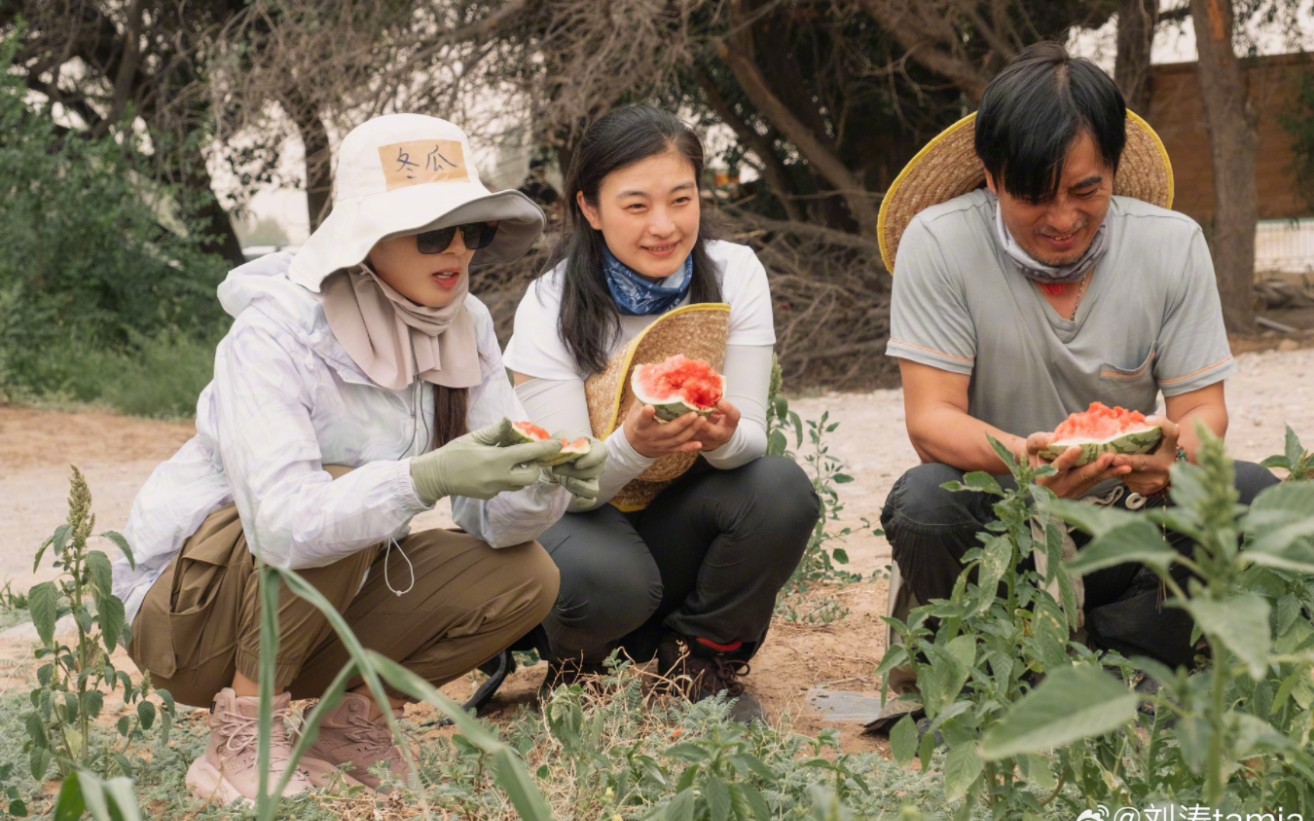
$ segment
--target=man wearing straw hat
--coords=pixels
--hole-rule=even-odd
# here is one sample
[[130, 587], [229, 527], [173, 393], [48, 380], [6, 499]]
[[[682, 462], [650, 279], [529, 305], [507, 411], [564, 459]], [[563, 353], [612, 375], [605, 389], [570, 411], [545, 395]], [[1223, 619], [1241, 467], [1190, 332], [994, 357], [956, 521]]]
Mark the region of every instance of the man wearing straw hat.
[[[1165, 150], [1148, 124], [1129, 111], [1114, 82], [1090, 60], [1072, 58], [1058, 43], [1040, 43], [1027, 48], [988, 85], [978, 112], [944, 131], [914, 158], [892, 185], [883, 203], [879, 226], [882, 255], [894, 278], [889, 355], [899, 359], [909, 436], [922, 461], [896, 481], [881, 516], [904, 586], [899, 604], [948, 597], [961, 570], [960, 558], [993, 517], [992, 496], [941, 489], [969, 471], [1007, 472], [986, 438], [993, 435], [1019, 458], [1037, 463], [1059, 421], [1097, 401], [1151, 414], [1163, 394], [1163, 443], [1150, 455], [1105, 455], [1080, 467], [1076, 448], [1052, 460], [1057, 473], [1040, 481], [1062, 498], [1090, 498], [1130, 510], [1165, 503], [1173, 460], [1196, 458], [1198, 423], [1222, 436], [1228, 423], [1223, 380], [1234, 371], [1209, 253], [1199, 225], [1171, 210], [1172, 172]], [[1191, 623], [1183, 610], [1159, 606], [1157, 579], [1147, 570], [1123, 564], [1084, 577], [1085, 629], [1096, 646], [1184, 665], [1192, 660]], [[1237, 463], [1237, 483], [1244, 503], [1276, 479], [1257, 465]]]

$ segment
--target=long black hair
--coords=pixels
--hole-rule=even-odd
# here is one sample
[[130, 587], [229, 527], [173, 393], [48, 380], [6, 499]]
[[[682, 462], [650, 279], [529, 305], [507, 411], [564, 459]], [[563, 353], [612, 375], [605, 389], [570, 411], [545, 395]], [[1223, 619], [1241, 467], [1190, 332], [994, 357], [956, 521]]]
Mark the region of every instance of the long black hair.
[[[558, 327], [562, 340], [581, 370], [594, 374], [605, 369], [610, 345], [619, 331], [619, 313], [607, 287], [603, 266], [605, 244], [601, 231], [591, 228], [578, 203], [579, 192], [591, 206], [597, 207], [599, 190], [605, 178], [616, 170], [674, 150], [691, 163], [699, 186], [705, 161], [702, 143], [692, 129], [672, 114], [650, 106], [626, 105], [612, 110], [591, 124], [578, 142], [565, 178], [566, 230], [551, 259], [550, 266], [565, 262], [563, 293]], [[692, 252], [693, 264], [690, 300], [695, 303], [721, 301], [721, 293], [715, 269], [704, 247], [709, 236], [707, 209], [701, 209], [699, 232]]]
[[1061, 44], [1043, 41], [1026, 48], [988, 84], [978, 111], [975, 126], [975, 151], [993, 178], [1009, 194], [1032, 203], [1046, 202], [1056, 195], [1068, 149], [1080, 131], [1089, 129], [1105, 163], [1116, 173], [1126, 140], [1126, 102], [1112, 79], [1089, 59], [1071, 57]]

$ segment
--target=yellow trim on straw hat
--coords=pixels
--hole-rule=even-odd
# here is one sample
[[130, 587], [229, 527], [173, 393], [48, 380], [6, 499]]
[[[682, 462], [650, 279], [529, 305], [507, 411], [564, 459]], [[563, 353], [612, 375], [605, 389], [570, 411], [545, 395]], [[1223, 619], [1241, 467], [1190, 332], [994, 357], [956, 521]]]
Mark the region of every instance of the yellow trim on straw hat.
[[[634, 366], [662, 361], [677, 353], [707, 362], [718, 371], [723, 369], [729, 333], [730, 306], [725, 303], [698, 303], [680, 307], [661, 316], [647, 327], [610, 360], [603, 371], [588, 378], [584, 384], [593, 435], [603, 440], [620, 426], [636, 400], [629, 384]], [[660, 490], [691, 467], [697, 459], [696, 452], [662, 456], [636, 479], [624, 486], [611, 503], [623, 511], [642, 510]]]
[[[896, 178], [886, 193], [879, 212], [877, 230], [880, 252], [887, 271], [893, 274], [897, 248], [903, 232], [918, 213], [927, 208], [965, 194], [982, 186], [985, 180], [984, 169], [974, 147], [975, 112], [953, 124], [934, 138], [913, 157]], [[1167, 151], [1158, 135], [1142, 117], [1127, 110], [1127, 139], [1114, 183], [1114, 194], [1140, 199], [1165, 208], [1171, 208], [1174, 188], [1173, 170]]]

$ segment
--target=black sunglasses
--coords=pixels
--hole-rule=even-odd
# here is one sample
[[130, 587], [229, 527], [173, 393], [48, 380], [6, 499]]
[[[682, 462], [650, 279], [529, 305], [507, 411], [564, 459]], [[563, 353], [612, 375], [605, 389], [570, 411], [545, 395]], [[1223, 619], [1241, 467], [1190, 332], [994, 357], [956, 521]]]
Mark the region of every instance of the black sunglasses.
[[496, 235], [498, 222], [480, 222], [442, 228], [416, 234], [417, 247], [420, 254], [438, 254], [443, 252], [451, 245], [457, 231], [460, 231], [466, 248], [470, 250], [479, 250], [491, 244]]

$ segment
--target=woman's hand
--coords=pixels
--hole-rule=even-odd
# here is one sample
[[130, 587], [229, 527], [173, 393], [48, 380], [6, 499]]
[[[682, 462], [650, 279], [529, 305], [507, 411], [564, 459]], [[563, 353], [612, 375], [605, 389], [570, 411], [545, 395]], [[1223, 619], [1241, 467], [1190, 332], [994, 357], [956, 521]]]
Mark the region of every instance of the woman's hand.
[[510, 421], [504, 420], [466, 434], [449, 442], [437, 449], [410, 459], [410, 473], [419, 498], [429, 507], [445, 496], [462, 496], [481, 499], [489, 499], [501, 492], [518, 490], [537, 481], [541, 471], [538, 462], [560, 452], [562, 444], [559, 439], [508, 446], [499, 446], [508, 436]]
[[1039, 485], [1046, 487], [1061, 498], [1080, 498], [1101, 482], [1110, 479], [1126, 480], [1127, 475], [1131, 473], [1131, 468], [1117, 463], [1113, 454], [1103, 454], [1094, 461], [1084, 466], [1076, 465], [1082, 453], [1078, 447], [1069, 448], [1052, 461], [1048, 462], [1039, 454], [1053, 442], [1055, 435], [1051, 432], [1032, 433], [1027, 439], [1026, 446], [1029, 463], [1033, 468], [1048, 464], [1054, 467], [1059, 473], [1036, 480]]
[[653, 406], [636, 402], [624, 421], [623, 426], [627, 439], [636, 452], [646, 457], [653, 458], [674, 453], [698, 452], [703, 450], [702, 441], [698, 438], [706, 423], [704, 418], [692, 412], [668, 422], [658, 420]]
[[1160, 426], [1163, 432], [1163, 437], [1155, 451], [1148, 454], [1119, 454], [1114, 456], [1114, 464], [1127, 469], [1128, 473], [1120, 477], [1129, 489], [1143, 496], [1148, 496], [1160, 491], [1169, 485], [1171, 469], [1176, 459], [1180, 428], [1177, 424], [1164, 417], [1150, 416], [1146, 422]]
[[595, 502], [599, 493], [599, 479], [605, 471], [607, 452], [606, 443], [589, 436], [590, 451], [574, 461], [546, 468], [553, 481], [560, 484], [584, 504], [591, 505]]
[[741, 415], [738, 409], [726, 399], [722, 398], [716, 405], [717, 411], [704, 419], [705, 423], [696, 437], [700, 443], [702, 452], [718, 450], [730, 441], [739, 423]]

